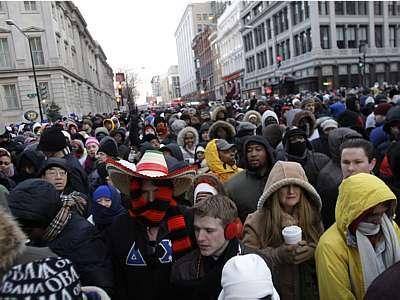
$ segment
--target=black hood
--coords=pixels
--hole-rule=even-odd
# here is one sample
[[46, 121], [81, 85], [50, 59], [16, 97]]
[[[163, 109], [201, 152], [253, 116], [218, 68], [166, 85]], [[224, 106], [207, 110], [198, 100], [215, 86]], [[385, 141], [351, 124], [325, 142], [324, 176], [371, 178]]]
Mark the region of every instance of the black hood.
[[8, 197], [8, 205], [13, 215], [19, 220], [24, 220], [22, 223], [26, 222], [40, 224], [43, 226], [48, 226], [58, 212], [62, 205], [59, 194], [53, 185], [42, 179], [28, 179], [17, 185], [10, 193]]
[[249, 136], [245, 141], [243, 145], [243, 154], [245, 166], [246, 170], [248, 167], [247, 154], [246, 156], [247, 151], [246, 150], [249, 143], [256, 143], [262, 145], [266, 149], [268, 156], [268, 169], [271, 170], [275, 162], [275, 158], [274, 151], [270, 144], [269, 143], [264, 137], [256, 135], [252, 135], [254, 136]]
[[179, 146], [178, 145], [174, 143], [171, 143], [164, 146], [160, 149], [162, 152], [166, 150], [170, 151], [172, 156], [178, 160], [179, 161], [184, 161], [183, 155], [181, 150]]

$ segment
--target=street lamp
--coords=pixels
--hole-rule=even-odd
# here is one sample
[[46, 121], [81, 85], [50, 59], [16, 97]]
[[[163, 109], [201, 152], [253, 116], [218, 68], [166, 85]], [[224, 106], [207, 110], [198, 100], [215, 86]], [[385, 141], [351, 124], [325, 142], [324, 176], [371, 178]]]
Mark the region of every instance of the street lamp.
[[10, 26], [14, 26], [28, 39], [28, 43], [29, 47], [33, 74], [36, 91], [37, 98], [38, 102], [38, 106], [40, 115], [41, 122], [43, 123], [43, 116], [40, 98], [39, 90], [37, 80], [36, 73], [33, 56], [31, 45], [29, 38], [29, 36], [25, 34], [21, 28], [11, 19], [7, 19], [6, 21], [5, 19], [6, 24]]

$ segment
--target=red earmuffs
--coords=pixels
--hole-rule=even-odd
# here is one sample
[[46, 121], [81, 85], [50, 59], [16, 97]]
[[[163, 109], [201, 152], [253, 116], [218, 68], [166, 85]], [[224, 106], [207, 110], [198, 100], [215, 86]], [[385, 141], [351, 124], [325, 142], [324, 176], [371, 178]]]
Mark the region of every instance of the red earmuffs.
[[225, 227], [224, 235], [226, 240], [231, 240], [235, 238], [237, 238], [241, 239], [242, 235], [243, 227], [243, 225], [240, 219], [241, 218], [235, 218], [234, 220]]

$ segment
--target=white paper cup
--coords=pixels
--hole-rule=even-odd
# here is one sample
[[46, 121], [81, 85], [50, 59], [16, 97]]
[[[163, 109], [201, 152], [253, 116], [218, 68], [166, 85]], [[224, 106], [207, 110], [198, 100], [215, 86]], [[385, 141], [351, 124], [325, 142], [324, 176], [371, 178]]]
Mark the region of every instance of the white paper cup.
[[282, 232], [283, 237], [286, 244], [292, 245], [296, 244], [302, 240], [302, 229], [299, 227], [294, 225], [292, 226], [288, 226], [283, 229]]

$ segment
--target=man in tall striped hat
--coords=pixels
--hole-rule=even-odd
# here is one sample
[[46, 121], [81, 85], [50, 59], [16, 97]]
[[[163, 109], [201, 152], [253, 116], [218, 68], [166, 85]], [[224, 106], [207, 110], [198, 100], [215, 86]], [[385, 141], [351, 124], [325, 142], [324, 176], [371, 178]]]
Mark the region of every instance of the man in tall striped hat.
[[107, 164], [107, 169], [113, 185], [123, 193], [130, 196], [130, 200], [128, 212], [120, 216], [108, 229], [105, 234], [112, 258], [114, 269], [114, 299], [170, 299], [176, 296], [169, 283], [171, 267], [174, 261], [191, 250], [195, 242], [192, 218], [189, 213], [188, 209], [178, 204], [175, 198], [189, 189], [196, 172], [195, 168], [177, 160], [172, 157], [165, 157], [160, 151], [148, 150], [137, 164], [135, 169], [129, 168], [119, 162], [110, 160]]

